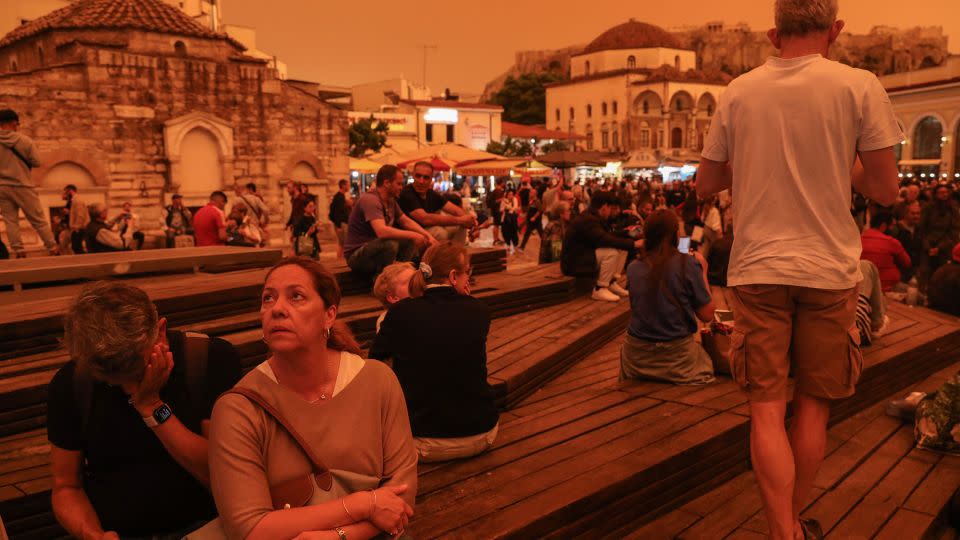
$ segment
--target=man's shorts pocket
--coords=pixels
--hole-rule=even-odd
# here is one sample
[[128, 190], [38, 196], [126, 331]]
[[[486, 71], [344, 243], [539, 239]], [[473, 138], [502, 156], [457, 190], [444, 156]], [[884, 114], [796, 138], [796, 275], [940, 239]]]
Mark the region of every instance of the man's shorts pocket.
[[745, 336], [743, 332], [735, 330], [730, 334], [730, 349], [729, 356], [731, 377], [743, 389], [748, 389], [749, 383], [747, 377], [747, 367], [745, 355]]
[[863, 367], [863, 362], [862, 351], [860, 345], [860, 336], [859, 331], [855, 325], [848, 331], [849, 339], [849, 345], [848, 362], [849, 368], [848, 373], [847, 386], [853, 389], [859, 380]]

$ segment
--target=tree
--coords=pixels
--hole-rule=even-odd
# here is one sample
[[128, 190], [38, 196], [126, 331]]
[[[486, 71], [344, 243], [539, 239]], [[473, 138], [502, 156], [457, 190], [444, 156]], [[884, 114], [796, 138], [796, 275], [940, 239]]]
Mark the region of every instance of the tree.
[[371, 114], [370, 118], [357, 121], [350, 126], [349, 133], [349, 156], [357, 158], [363, 157], [368, 151], [377, 152], [386, 145], [387, 133], [389, 128], [385, 121], [377, 121]]
[[527, 157], [532, 155], [533, 151], [533, 147], [528, 141], [520, 139], [515, 139], [508, 136], [503, 142], [491, 141], [488, 145], [486, 151], [492, 153], [508, 157]]
[[567, 145], [563, 141], [555, 140], [553, 142], [545, 144], [541, 149], [542, 153], [545, 154], [553, 152], [558, 152], [567, 151], [568, 149]]
[[500, 91], [492, 96], [491, 103], [504, 107], [503, 120], [526, 125], [544, 124], [546, 119], [545, 85], [562, 80], [562, 76], [555, 73], [532, 73], [522, 75], [518, 78], [508, 77]]

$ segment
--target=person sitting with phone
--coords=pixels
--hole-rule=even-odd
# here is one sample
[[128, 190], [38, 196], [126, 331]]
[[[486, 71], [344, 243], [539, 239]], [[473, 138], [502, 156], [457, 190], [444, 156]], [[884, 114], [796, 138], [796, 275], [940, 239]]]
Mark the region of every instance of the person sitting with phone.
[[645, 250], [641, 258], [631, 263], [626, 270], [631, 307], [631, 317], [626, 337], [621, 350], [620, 380], [639, 378], [693, 385], [714, 382], [714, 373], [711, 359], [694, 337], [698, 329], [698, 320], [706, 323], [713, 320], [715, 310], [707, 284], [706, 263], [698, 253], [684, 254], [678, 250], [680, 224], [676, 213], [663, 209], [652, 215], [644, 225]]

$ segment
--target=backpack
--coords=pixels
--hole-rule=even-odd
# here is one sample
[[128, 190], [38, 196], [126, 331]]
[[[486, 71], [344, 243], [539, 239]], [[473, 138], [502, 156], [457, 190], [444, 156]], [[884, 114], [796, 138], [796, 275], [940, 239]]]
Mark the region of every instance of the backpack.
[[[181, 355], [185, 363], [186, 389], [190, 407], [193, 412], [201, 411], [207, 402], [206, 377], [208, 358], [208, 350], [210, 338], [205, 334], [184, 331]], [[87, 371], [75, 368], [73, 382], [74, 395], [81, 415], [81, 423], [82, 433], [87, 434], [92, 409], [94, 380]]]

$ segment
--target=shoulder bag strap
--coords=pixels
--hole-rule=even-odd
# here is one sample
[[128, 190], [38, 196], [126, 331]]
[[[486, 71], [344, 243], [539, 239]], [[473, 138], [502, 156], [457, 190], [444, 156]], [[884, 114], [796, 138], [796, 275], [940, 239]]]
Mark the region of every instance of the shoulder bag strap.
[[207, 386], [206, 382], [210, 339], [206, 334], [191, 332], [183, 332], [183, 347], [185, 366], [186, 383], [190, 402], [193, 407], [198, 419], [203, 420], [209, 416]]
[[12, 152], [15, 156], [21, 160], [28, 169], [33, 169], [33, 165], [13, 146], [0, 145], [6, 148]]
[[329, 491], [332, 486], [332, 475], [322, 460], [316, 455], [311, 447], [302, 437], [286, 420], [280, 412], [269, 403], [256, 391], [248, 388], [234, 387], [225, 394], [240, 394], [259, 406], [287, 431], [305, 453], [313, 465], [315, 478], [319, 487], [325, 491]]

